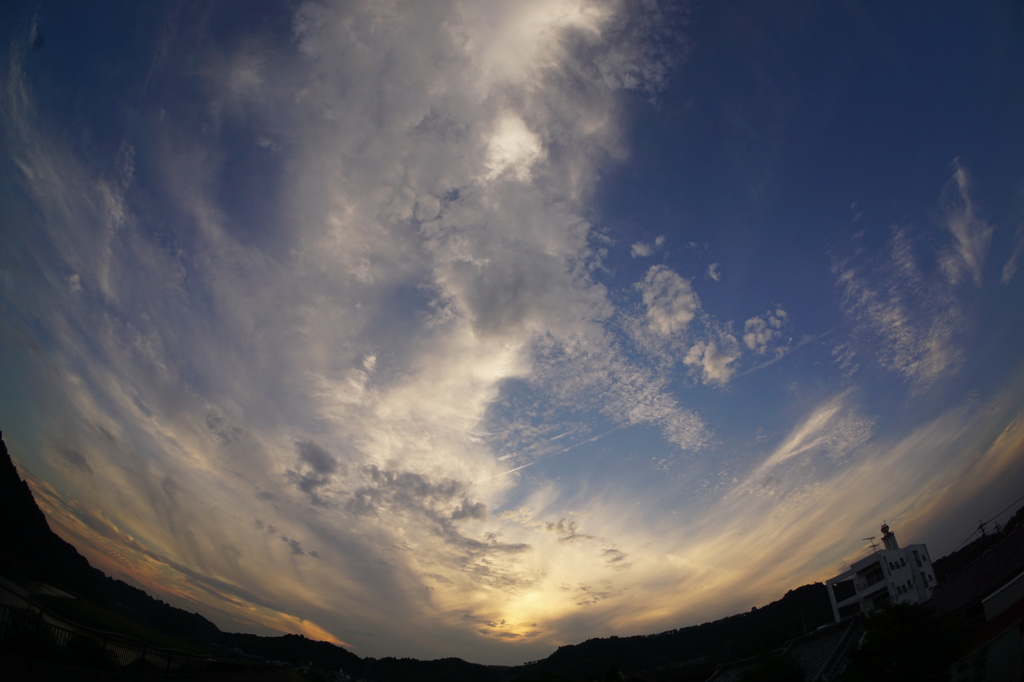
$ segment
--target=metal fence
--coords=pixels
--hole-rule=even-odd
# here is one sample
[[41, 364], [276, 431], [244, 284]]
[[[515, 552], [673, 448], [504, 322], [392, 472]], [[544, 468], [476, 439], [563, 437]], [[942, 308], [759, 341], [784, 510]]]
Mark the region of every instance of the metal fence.
[[153, 676], [177, 675], [187, 679], [196, 675], [242, 669], [249, 666], [245, 661], [229, 660], [158, 648], [128, 637], [114, 634], [62, 627], [48, 621], [44, 612], [37, 609], [15, 608], [0, 603], [0, 650], [7, 662], [16, 661], [19, 667], [27, 671], [43, 672], [57, 668], [104, 672], [104, 676], [92, 675], [96, 679], [131, 677], [143, 680]]

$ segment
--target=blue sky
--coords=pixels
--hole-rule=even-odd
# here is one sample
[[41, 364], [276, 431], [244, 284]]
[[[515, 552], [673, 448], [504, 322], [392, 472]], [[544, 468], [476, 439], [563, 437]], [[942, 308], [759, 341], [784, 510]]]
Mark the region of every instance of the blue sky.
[[101, 568], [234, 630], [297, 632], [346, 644], [357, 653], [519, 664], [586, 637], [662, 631], [749, 609], [806, 582], [828, 578], [861, 553], [884, 518], [904, 541], [925, 542], [938, 557], [1019, 496], [1024, 475], [1024, 286], [1018, 268], [1024, 243], [1024, 15], [1015, 3], [906, 3], [897, 8], [858, 3], [544, 2], [153, 3], [8, 3], [2, 13], [0, 240], [0, 427], [53, 526]]

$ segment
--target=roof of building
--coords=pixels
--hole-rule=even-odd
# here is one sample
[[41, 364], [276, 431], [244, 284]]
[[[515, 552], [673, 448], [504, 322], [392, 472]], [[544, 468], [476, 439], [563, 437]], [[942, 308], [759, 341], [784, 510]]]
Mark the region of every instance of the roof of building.
[[1003, 585], [1024, 568], [1024, 525], [1019, 525], [1009, 531], [1003, 539], [986, 550], [982, 555], [955, 574], [936, 584], [931, 598], [927, 603], [940, 615], [946, 615], [972, 607], [980, 606], [981, 600], [993, 591]]
[[850, 646], [858, 642], [864, 631], [862, 618], [853, 618], [821, 629], [817, 631], [791, 641], [786, 647], [786, 651], [797, 659], [806, 672], [808, 681], [829, 680], [837, 678], [845, 666], [846, 654]]
[[[827, 682], [837, 678], [845, 666], [846, 654], [850, 646], [858, 642], [864, 631], [862, 618], [854, 618], [824, 627], [813, 632], [789, 641], [780, 651], [795, 658], [806, 673], [808, 682]], [[759, 657], [751, 657], [725, 664], [719, 667], [706, 682], [738, 682], [745, 672], [755, 667], [759, 661]]]

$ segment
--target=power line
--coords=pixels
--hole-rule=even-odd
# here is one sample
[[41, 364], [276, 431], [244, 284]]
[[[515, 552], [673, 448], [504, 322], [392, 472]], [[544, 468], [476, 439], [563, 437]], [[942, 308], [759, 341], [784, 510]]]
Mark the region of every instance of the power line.
[[1001, 515], [1022, 500], [1024, 500], [1024, 495], [1022, 495], [1013, 502], [987, 521], [984, 523], [989, 523]]
[[997, 518], [1021, 501], [1024, 500], [1024, 495], [1022, 495], [1002, 510], [986, 521], [980, 521], [978, 528], [971, 532], [967, 537], [953, 552], [957, 551], [965, 545], [979, 530], [983, 531], [983, 527]]

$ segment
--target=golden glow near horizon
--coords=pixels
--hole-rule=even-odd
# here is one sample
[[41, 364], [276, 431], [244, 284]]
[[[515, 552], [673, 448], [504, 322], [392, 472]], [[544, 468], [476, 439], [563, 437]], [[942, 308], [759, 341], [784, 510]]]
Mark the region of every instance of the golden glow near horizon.
[[[911, 452], [927, 450], [934, 453], [971, 426], [954, 410], [882, 452], [867, 455], [859, 465], [841, 471], [832, 479], [786, 489], [789, 504], [779, 504], [779, 482], [765, 480], [764, 466], [757, 468], [708, 510], [707, 518], [722, 520], [692, 531], [674, 524], [639, 532], [629, 530], [636, 519], [616, 506], [613, 499], [598, 497], [574, 519], [554, 524], [539, 523], [525, 510], [490, 528], [508, 543], [531, 540], [531, 550], [503, 566], [504, 575], [483, 563], [493, 583], [482, 586], [472, 578], [473, 565], [446, 572], [444, 563], [418, 565], [431, 587], [427, 607], [440, 618], [471, 612], [479, 614], [475, 630], [480, 636], [510, 643], [542, 637], [570, 644], [556, 636], [561, 622], [578, 616], [581, 605], [591, 610], [587, 616], [603, 624], [597, 634], [657, 632], [677, 625], [682, 613], [688, 625], [711, 617], [724, 603], [739, 611], [766, 602], [803, 583], [823, 580], [864, 552], [856, 535], [872, 528], [880, 514], [887, 514], [908, 538], [943, 510], [977, 494], [993, 480], [1018, 467], [1024, 447], [1023, 415], [1019, 413], [988, 447], [958, 469], [921, 471], [896, 465]], [[28, 475], [39, 504], [57, 529], [108, 572], [129, 578], [154, 593], [169, 595], [196, 606], [204, 605], [239, 621], [282, 632], [299, 632], [311, 638], [348, 646], [338, 634], [308, 619], [270, 609], [226, 592], [206, 589], [99, 514], [63, 498], [45, 482]], [[864, 489], [882, 492], [879, 499], [892, 499], [905, 488], [939, 490], [923, 506], [909, 498], [904, 507], [858, 507]], [[271, 580], [279, 594], [289, 591], [299, 604], [333, 601], [308, 583], [309, 572], [282, 582], [280, 573]], [[804, 439], [823, 438], [837, 401], [832, 398], [793, 431]], [[413, 557], [430, 558], [436, 550], [422, 538], [400, 536]], [[629, 563], [629, 585], [621, 585], [621, 568], [607, 562], [608, 555]], [[501, 588], [501, 579], [517, 582], [513, 593]], [[605, 549], [608, 537], [616, 537], [621, 549]], [[776, 452], [793, 449], [791, 433]], [[982, 409], [974, 420], [991, 418]], [[830, 543], [845, 554], [829, 553]], [[319, 575], [318, 586], [330, 580]]]

